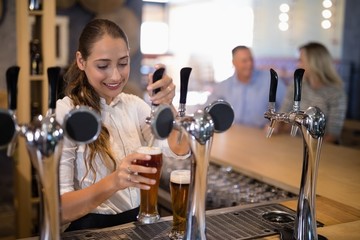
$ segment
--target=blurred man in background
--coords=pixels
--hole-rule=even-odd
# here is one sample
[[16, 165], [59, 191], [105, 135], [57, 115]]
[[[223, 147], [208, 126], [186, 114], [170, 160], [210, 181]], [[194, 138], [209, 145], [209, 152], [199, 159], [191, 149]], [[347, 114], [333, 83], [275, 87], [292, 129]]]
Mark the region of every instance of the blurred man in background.
[[[255, 69], [253, 56], [251, 50], [245, 46], [237, 46], [232, 51], [232, 62], [235, 69], [234, 74], [227, 79], [215, 85], [212, 92], [207, 101], [207, 105], [218, 99], [223, 99], [232, 105], [235, 113], [235, 123], [254, 127], [263, 128], [268, 122], [268, 120], [264, 118], [264, 113], [268, 107], [268, 103], [270, 80], [270, 71], [263, 71]], [[276, 106], [279, 106], [285, 95], [286, 87], [283, 81], [279, 80], [277, 91], [277, 102]]]

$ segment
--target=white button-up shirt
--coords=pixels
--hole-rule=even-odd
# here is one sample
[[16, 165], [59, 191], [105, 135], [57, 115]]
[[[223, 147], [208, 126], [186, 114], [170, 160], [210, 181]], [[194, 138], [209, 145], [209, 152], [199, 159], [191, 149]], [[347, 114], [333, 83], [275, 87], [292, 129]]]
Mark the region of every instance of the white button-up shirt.
[[[151, 108], [147, 103], [138, 97], [130, 94], [120, 93], [108, 106], [103, 98], [101, 98], [101, 114], [102, 122], [107, 128], [110, 134], [110, 145], [117, 161], [120, 161], [127, 155], [134, 152], [138, 147], [147, 145], [152, 135], [150, 126], [144, 121], [150, 114]], [[84, 159], [85, 145], [77, 145], [65, 137], [64, 144], [59, 169], [60, 194], [85, 188], [93, 184], [94, 180], [94, 175], [91, 171], [86, 175], [87, 170]], [[140, 192], [138, 188], [127, 188], [117, 192], [91, 212], [93, 213], [110, 214], [116, 214], [138, 207], [140, 202], [139, 198]], [[56, 119], [62, 125], [65, 115], [74, 108], [69, 96], [57, 101], [56, 110]], [[95, 183], [111, 173], [108, 171], [98, 154], [96, 156], [93, 163], [96, 171], [96, 176]], [[165, 162], [166, 157], [171, 158], [185, 158], [189, 157], [188, 155], [179, 157], [171, 151], [166, 140], [155, 140], [153, 145], [162, 147]]]

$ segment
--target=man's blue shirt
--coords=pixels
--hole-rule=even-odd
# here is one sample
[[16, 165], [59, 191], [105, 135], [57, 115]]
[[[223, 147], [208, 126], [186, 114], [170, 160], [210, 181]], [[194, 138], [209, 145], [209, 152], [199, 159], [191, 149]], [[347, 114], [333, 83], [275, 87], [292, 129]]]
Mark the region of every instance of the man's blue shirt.
[[[254, 70], [250, 82], [245, 84], [239, 81], [235, 73], [227, 79], [214, 85], [213, 91], [209, 97], [207, 104], [211, 103], [218, 99], [223, 99], [233, 106], [235, 114], [235, 118], [234, 122], [237, 124], [241, 124], [260, 128], [265, 126], [268, 120], [264, 118], [264, 114], [267, 110], [268, 106], [270, 79], [270, 72], [257, 70]], [[284, 83], [279, 79], [277, 91], [277, 99], [276, 106], [278, 109], [285, 95], [286, 87]]]

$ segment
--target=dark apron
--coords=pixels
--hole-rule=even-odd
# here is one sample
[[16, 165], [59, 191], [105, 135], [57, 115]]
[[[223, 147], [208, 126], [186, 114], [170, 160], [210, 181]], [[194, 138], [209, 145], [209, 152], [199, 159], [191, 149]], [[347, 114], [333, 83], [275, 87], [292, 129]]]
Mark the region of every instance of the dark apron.
[[102, 214], [90, 213], [72, 222], [71, 223], [69, 227], [64, 232], [79, 230], [95, 228], [103, 228], [110, 227], [131, 222], [136, 221], [139, 210], [139, 207], [117, 214], [112, 214], [106, 215], [108, 214]]

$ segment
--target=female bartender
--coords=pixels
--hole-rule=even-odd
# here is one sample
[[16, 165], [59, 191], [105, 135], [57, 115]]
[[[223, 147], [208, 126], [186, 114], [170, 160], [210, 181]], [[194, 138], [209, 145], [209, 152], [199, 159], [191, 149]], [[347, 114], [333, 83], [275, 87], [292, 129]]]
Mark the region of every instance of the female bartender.
[[[111, 21], [102, 19], [97, 19], [88, 23], [83, 30], [80, 37], [76, 58], [65, 75], [66, 87], [65, 91], [66, 97], [57, 101], [56, 116], [58, 121], [61, 125], [65, 114], [78, 105], [88, 106], [101, 114], [102, 122], [100, 135], [94, 142], [86, 145], [78, 145], [65, 138], [59, 172], [62, 213], [62, 224], [66, 227], [71, 223], [66, 231], [91, 228], [107, 227], [134, 221], [138, 213], [140, 189], [150, 189], [149, 185], [155, 185], [155, 181], [133, 173], [155, 173], [157, 169], [133, 164], [137, 160], [149, 160], [149, 155], [134, 153], [137, 148], [148, 144], [152, 136], [150, 126], [144, 122], [151, 110], [149, 105], [137, 96], [124, 93], [123, 89], [129, 78], [130, 66], [129, 45], [127, 37], [121, 28]], [[150, 94], [153, 89], [162, 89], [156, 94], [149, 97], [154, 104], [168, 104], [175, 110], [172, 104], [175, 93], [175, 86], [171, 78], [165, 74], [160, 80], [154, 83], [149, 82], [147, 89]], [[173, 130], [167, 140], [155, 141], [154, 145], [161, 147], [165, 156], [187, 158], [189, 151], [189, 146], [184, 137], [181, 143], [177, 142], [177, 131]]]

